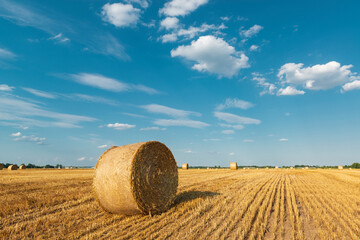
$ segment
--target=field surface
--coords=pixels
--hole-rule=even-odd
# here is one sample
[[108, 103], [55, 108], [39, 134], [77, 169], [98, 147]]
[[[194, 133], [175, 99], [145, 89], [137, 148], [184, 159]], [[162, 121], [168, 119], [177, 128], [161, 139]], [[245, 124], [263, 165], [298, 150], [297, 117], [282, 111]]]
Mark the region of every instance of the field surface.
[[174, 205], [169, 211], [160, 215], [150, 216], [139, 215], [133, 216], [113, 215], [103, 212], [94, 199], [91, 186], [94, 170], [35, 170], [27, 169], [10, 172], [6, 170], [0, 171], [0, 239], [151, 239], [155, 238], [164, 239], [360, 239], [360, 171], [352, 170], [287, 170], [283, 169], [253, 170], [179, 170], [179, 182], [178, 195]]

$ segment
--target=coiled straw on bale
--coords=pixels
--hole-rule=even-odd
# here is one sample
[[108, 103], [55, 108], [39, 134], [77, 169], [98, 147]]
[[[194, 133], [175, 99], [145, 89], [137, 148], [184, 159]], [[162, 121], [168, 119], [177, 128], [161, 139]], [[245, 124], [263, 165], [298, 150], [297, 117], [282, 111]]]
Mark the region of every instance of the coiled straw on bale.
[[26, 169], [26, 167], [23, 163], [22, 165], [20, 165], [19, 169], [22, 170]]
[[4, 167], [4, 165], [2, 164], [0, 164], [0, 169], [1, 171]]
[[187, 170], [189, 167], [188, 163], [184, 163], [183, 165], [182, 163], [182, 169]]
[[237, 170], [238, 169], [237, 162], [231, 162], [230, 165], [230, 169], [233, 170]]
[[14, 165], [10, 165], [8, 168], [8, 170], [17, 170], [18, 168], [18, 167], [15, 163]]
[[95, 176], [93, 185], [97, 201], [103, 209], [109, 212], [130, 215], [142, 213], [145, 214], [157, 214], [165, 211], [172, 205], [177, 193], [178, 179], [178, 170], [176, 162], [170, 150], [162, 143], [155, 141], [137, 143], [118, 147], [112, 147], [101, 155], [95, 167]]

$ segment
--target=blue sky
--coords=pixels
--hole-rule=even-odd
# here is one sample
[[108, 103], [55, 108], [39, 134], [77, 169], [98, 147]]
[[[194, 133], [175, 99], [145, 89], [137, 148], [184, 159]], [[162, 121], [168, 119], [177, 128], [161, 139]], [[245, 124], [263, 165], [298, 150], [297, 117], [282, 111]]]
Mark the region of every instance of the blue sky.
[[141, 141], [156, 140], [163, 142], [171, 149], [179, 165], [184, 162], [194, 165], [217, 165], [228, 166], [230, 161], [236, 161], [241, 165], [278, 165], [313, 164], [326, 165], [349, 164], [359, 160], [360, 112], [360, 32], [359, 1], [243, 1], [185, 0], [156, 1], [140, 0], [106, 1], [16, 1], [0, 0], [0, 130], [1, 162], [92, 166], [106, 149], [113, 145], [123, 145]]

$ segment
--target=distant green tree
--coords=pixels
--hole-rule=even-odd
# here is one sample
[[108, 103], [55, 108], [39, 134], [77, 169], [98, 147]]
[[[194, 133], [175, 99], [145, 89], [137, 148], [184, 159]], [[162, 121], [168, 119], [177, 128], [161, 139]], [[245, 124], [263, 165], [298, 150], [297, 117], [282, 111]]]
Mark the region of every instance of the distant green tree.
[[354, 163], [351, 165], [350, 166], [351, 168], [355, 168], [359, 169], [360, 167], [360, 163], [354, 162], [356, 163]]

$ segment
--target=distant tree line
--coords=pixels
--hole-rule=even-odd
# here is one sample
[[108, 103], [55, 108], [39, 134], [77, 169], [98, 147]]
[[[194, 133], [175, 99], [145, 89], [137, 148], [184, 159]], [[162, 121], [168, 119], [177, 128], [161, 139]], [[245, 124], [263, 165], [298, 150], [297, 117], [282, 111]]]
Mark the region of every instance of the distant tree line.
[[[322, 165], [324, 166], [316, 165], [295, 165], [294, 168], [303, 168], [307, 167], [312, 168], [321, 168], [323, 169], [328, 168], [332, 168], [336, 169], [339, 167], [337, 166], [330, 166]], [[276, 166], [263, 166], [251, 165], [247, 166], [243, 165], [239, 165], [238, 167], [239, 169], [244, 168], [273, 168]], [[229, 168], [227, 167], [221, 167], [220, 165], [216, 165], [214, 166], [189, 166], [189, 168], [200, 169], [205, 169], [209, 167], [212, 168]], [[356, 162], [351, 165], [345, 165], [342, 167], [347, 168], [360, 169], [360, 163], [359, 163]], [[280, 168], [289, 168], [292, 166], [283, 166]]]
[[[60, 164], [58, 164], [54, 166], [55, 165], [50, 165], [48, 164], [44, 166], [39, 166], [34, 164], [28, 163], [30, 164], [25, 165], [27, 164], [22, 164], [26, 166], [26, 168], [64, 168], [64, 166]], [[4, 166], [4, 168], [6, 168], [10, 166], [11, 165], [13, 164], [11, 163], [5, 163]]]

